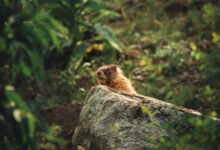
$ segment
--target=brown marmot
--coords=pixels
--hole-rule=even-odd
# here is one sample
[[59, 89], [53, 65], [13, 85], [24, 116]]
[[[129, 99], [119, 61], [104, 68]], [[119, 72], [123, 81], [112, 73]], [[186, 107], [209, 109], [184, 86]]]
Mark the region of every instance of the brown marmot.
[[101, 67], [96, 71], [96, 76], [98, 84], [101, 85], [105, 85], [111, 88], [116, 91], [120, 91], [125, 92], [131, 94], [137, 94], [132, 85], [129, 79], [124, 76], [122, 70], [116, 65], [105, 65]]

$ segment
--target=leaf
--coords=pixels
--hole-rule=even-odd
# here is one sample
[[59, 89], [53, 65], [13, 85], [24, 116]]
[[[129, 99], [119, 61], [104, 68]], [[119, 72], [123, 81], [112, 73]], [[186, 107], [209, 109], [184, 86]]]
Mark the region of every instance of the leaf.
[[156, 78], [157, 74], [157, 72], [152, 72], [154, 73], [151, 73], [149, 77], [148, 78], [148, 79], [152, 79]]
[[31, 74], [31, 70], [30, 69], [24, 61], [23, 59], [20, 59], [19, 63], [23, 74], [26, 76], [29, 76]]
[[[8, 103], [14, 102], [16, 104], [11, 106], [16, 107], [16, 109], [14, 109], [13, 113], [14, 119], [18, 122], [23, 123], [21, 122], [23, 118], [25, 118], [27, 119], [28, 127], [28, 132], [30, 133], [28, 133], [30, 137], [34, 137], [35, 124], [35, 120], [36, 120], [34, 116], [33, 116], [25, 102], [24, 102], [20, 96], [20, 95], [13, 91], [8, 88], [6, 88], [5, 91], [8, 101]], [[24, 133], [26, 129], [24, 129], [23, 131]], [[9, 87], [8, 85], [7, 87]]]
[[201, 53], [196, 53], [195, 58], [197, 61], [201, 59]]
[[[89, 12], [87, 13], [97, 12], [102, 9], [105, 9], [106, 8], [106, 4], [96, 0], [86, 0], [84, 5], [84, 9], [86, 10], [83, 10]], [[80, 3], [79, 4], [80, 6]]]
[[32, 67], [34, 76], [35, 76], [36, 81], [37, 79], [38, 84], [41, 84], [41, 82], [44, 76], [44, 68], [43, 61], [43, 57], [40, 56], [37, 50], [26, 50], [27, 53], [31, 62]]
[[28, 122], [29, 130], [29, 136], [34, 137], [35, 125], [35, 120], [33, 116], [31, 116], [33, 115], [29, 116]]
[[153, 117], [151, 111], [144, 105], [139, 106], [141, 107], [142, 113], [147, 114], [151, 119]]
[[196, 51], [197, 50], [197, 46], [194, 44], [196, 43], [190, 42], [190, 46], [193, 51]]
[[8, 5], [9, 3], [9, 1], [8, 0], [4, 0], [5, 5]]
[[104, 9], [100, 11], [100, 15], [99, 15], [93, 19], [92, 20], [91, 22], [94, 24], [94, 23], [98, 23], [99, 22], [103, 19], [107, 17], [113, 19], [120, 16], [120, 14], [116, 12]]
[[209, 96], [213, 95], [214, 93], [215, 95], [215, 90], [214, 90], [209, 86], [211, 85], [206, 85], [205, 88], [205, 94]]
[[45, 33], [47, 33], [52, 41], [56, 46], [56, 47], [61, 48], [60, 41], [59, 42], [59, 37], [64, 38], [68, 38], [68, 29], [65, 27], [58, 21], [51, 16], [50, 15], [48, 12], [44, 11], [40, 11], [40, 12], [36, 14], [32, 21], [29, 21], [25, 24], [28, 24], [34, 27], [35, 27], [36, 30], [45, 30]]
[[91, 53], [93, 50], [102, 51], [104, 50], [104, 46], [101, 44], [94, 44], [90, 46], [86, 49], [86, 53]]
[[20, 94], [18, 94], [15, 92], [11, 91], [7, 89], [5, 91], [7, 97], [9, 101], [11, 101], [15, 102], [16, 106], [26, 112], [29, 112], [30, 111], [26, 104], [25, 103], [19, 95]]
[[14, 119], [18, 122], [21, 122], [22, 118], [22, 114], [21, 110], [17, 109], [16, 108], [13, 112]]
[[6, 44], [6, 40], [5, 39], [0, 37], [0, 51], [2, 51], [6, 50], [7, 45]]
[[170, 91], [166, 94], [165, 99], [166, 100], [168, 100], [172, 98], [173, 94], [173, 93], [174, 92]]
[[113, 47], [120, 52], [122, 52], [121, 44], [120, 43], [115, 36], [113, 32], [110, 28], [106, 26], [102, 26], [102, 25], [98, 23], [94, 25], [94, 28], [97, 33], [111, 44], [112, 48]]
[[61, 24], [61, 23], [54, 19], [55, 18], [50, 17], [49, 20], [50, 23], [54, 28], [55, 29], [61, 33], [62, 35], [66, 37], [68, 33], [68, 29]]
[[77, 148], [77, 150], [85, 150], [83, 147], [78, 145]]

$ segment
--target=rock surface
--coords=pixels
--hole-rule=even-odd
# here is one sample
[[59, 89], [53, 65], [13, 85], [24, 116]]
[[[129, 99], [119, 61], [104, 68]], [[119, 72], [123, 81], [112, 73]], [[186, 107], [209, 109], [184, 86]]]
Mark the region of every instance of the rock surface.
[[158, 138], [166, 136], [169, 136], [169, 134], [163, 127], [163, 125], [169, 122], [176, 122], [182, 126], [184, 123], [180, 119], [189, 114], [191, 116], [200, 116], [200, 113], [192, 110], [180, 107], [177, 107], [169, 103], [164, 102], [150, 97], [146, 97], [139, 95], [135, 96], [124, 93], [119, 93], [115, 92], [104, 86], [97, 86], [90, 90], [87, 96], [86, 101], [81, 112], [80, 117], [79, 125], [76, 129], [74, 133], [72, 141], [73, 145], [73, 149], [77, 149], [77, 146], [80, 146], [87, 150], [137, 150], [145, 148], [151, 148], [155, 146], [152, 143], [152, 138]]

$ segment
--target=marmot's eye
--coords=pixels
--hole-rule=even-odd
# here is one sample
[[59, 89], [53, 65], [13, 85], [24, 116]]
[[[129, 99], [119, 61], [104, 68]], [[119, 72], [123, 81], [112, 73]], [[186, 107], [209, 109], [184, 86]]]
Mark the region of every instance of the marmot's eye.
[[100, 70], [98, 73], [97, 71], [97, 75], [100, 76], [101, 74]]

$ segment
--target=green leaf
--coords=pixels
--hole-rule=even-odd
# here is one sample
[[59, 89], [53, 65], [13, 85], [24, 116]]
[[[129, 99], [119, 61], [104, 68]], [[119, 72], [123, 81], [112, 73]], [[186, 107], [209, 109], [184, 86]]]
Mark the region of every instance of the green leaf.
[[36, 30], [40, 30], [40, 29], [45, 31], [49, 37], [56, 46], [56, 47], [61, 48], [60, 41], [59, 42], [59, 37], [64, 38], [68, 38], [68, 29], [64, 27], [61, 23], [52, 17], [48, 12], [44, 11], [40, 11], [40, 12], [36, 14], [37, 15], [33, 18], [32, 22], [30, 21], [28, 22], [30, 27], [30, 25], [34, 27], [35, 27]]
[[201, 55], [200, 53], [196, 53], [195, 58], [198, 62], [199, 59], [200, 61]]
[[30, 112], [29, 108], [27, 106], [20, 96], [16, 92], [6, 89], [5, 92], [7, 97], [10, 103], [11, 101], [14, 102], [15, 102], [16, 106], [17, 107], [21, 109], [26, 112]]
[[193, 51], [196, 51], [197, 50], [197, 46], [194, 44], [196, 43], [190, 42], [190, 46]]
[[68, 29], [61, 24], [61, 23], [54, 19], [55, 18], [50, 17], [49, 19], [49, 23], [54, 27], [55, 30], [56, 28], [56, 32], [57, 31], [65, 37], [67, 37], [68, 33]]
[[170, 91], [166, 94], [165, 99], [166, 100], [170, 100], [172, 98], [173, 94], [173, 93], [174, 92]]
[[43, 81], [44, 74], [44, 70], [43, 59], [39, 54], [37, 50], [26, 50], [26, 52], [28, 55], [31, 62], [33, 73], [35, 77], [36, 81], [37, 79], [38, 84], [41, 84], [42, 79]]
[[210, 87], [210, 85], [206, 85], [205, 88], [205, 94], [209, 96], [213, 95], [214, 93], [215, 95], [215, 90]]
[[33, 117], [31, 116], [29, 116], [28, 124], [29, 128], [29, 135], [30, 137], [34, 137], [35, 125], [35, 121]]
[[151, 118], [152, 118], [152, 114], [150, 110], [144, 105], [139, 106], [141, 107], [142, 113], [146, 114]]
[[99, 22], [103, 19], [107, 17], [113, 19], [120, 16], [120, 14], [116, 12], [104, 9], [100, 11], [100, 15], [99, 15], [93, 19], [92, 18], [92, 22], [91, 20], [92, 24], [98, 23]]
[[152, 79], [156, 78], [157, 74], [157, 72], [152, 72], [154, 73], [151, 73], [149, 77], [148, 78], [148, 79]]
[[7, 6], [9, 3], [9, 1], [8, 0], [4, 0], [4, 2]]
[[0, 37], [0, 51], [4, 51], [6, 49], [7, 45], [6, 44], [6, 40], [5, 39]]
[[102, 25], [98, 23], [94, 25], [94, 28], [97, 33], [111, 44], [112, 48], [113, 47], [120, 52], [122, 52], [121, 44], [120, 43], [115, 36], [113, 32], [110, 28], [106, 26], [102, 26]]
[[[15, 118], [18, 122], [20, 122], [22, 118], [22, 116], [26, 118], [28, 122], [29, 136], [34, 137], [35, 124], [35, 120], [36, 120], [34, 116], [33, 116], [25, 102], [23, 101], [19, 94], [18, 94], [9, 88], [11, 86], [6, 86], [5, 93], [7, 97], [8, 101], [8, 103], [12, 103], [12, 102], [16, 104], [14, 105], [10, 105], [8, 106], [17, 108], [13, 111], [13, 114]], [[23, 131], [24, 133], [26, 129], [24, 129]]]
[[23, 59], [20, 59], [19, 63], [23, 74], [26, 76], [29, 76], [31, 74], [31, 70], [30, 69], [24, 61]]

